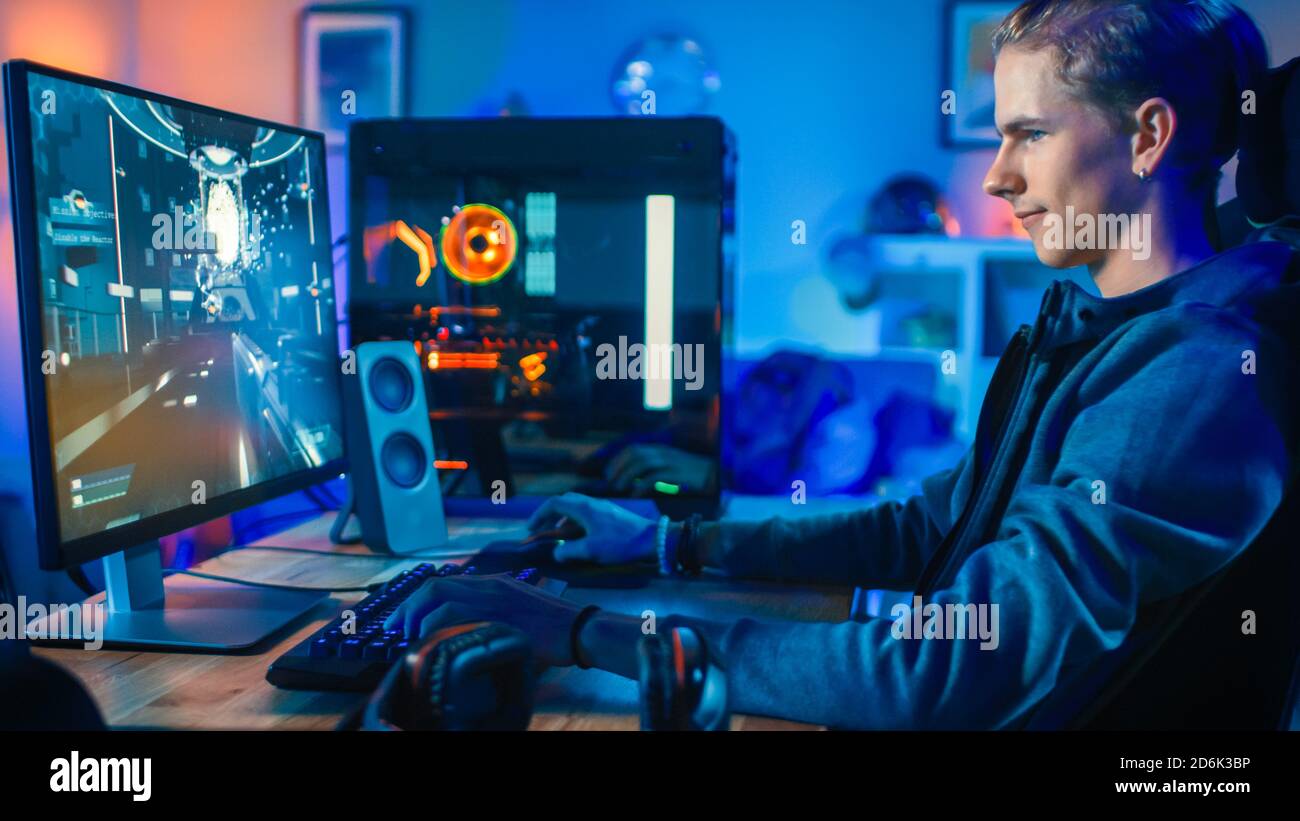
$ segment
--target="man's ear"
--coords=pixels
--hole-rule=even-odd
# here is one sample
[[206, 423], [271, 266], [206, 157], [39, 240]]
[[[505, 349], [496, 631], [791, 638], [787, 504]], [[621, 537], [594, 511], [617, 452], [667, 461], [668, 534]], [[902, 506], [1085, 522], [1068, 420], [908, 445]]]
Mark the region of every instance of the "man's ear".
[[1163, 97], [1153, 97], [1140, 104], [1135, 113], [1136, 131], [1132, 138], [1133, 152], [1133, 174], [1143, 176], [1153, 176], [1167, 152], [1178, 127], [1177, 116], [1172, 105]]

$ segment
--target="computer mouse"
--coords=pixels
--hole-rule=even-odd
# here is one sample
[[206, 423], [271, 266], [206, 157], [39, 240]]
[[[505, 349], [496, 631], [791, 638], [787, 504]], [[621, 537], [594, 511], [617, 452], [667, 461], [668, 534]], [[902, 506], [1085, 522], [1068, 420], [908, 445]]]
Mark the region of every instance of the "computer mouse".
[[562, 540], [539, 533], [519, 541], [509, 540], [494, 542], [485, 546], [468, 562], [476, 566], [480, 572], [490, 573], [511, 571], [527, 567], [536, 567], [540, 569], [549, 569], [560, 565], [554, 558], [554, 551]]
[[559, 562], [554, 559], [555, 548], [564, 541], [585, 537], [586, 533], [578, 523], [565, 519], [554, 528], [533, 534], [521, 541], [501, 541], [488, 544], [470, 561], [481, 572], [499, 572], [534, 566], [542, 571], [546, 577], [566, 582], [571, 586], [593, 588], [632, 589], [646, 586], [647, 571], [643, 567], [630, 565], [619, 567], [603, 566], [588, 561], [576, 560]]
[[585, 536], [586, 532], [579, 523], [566, 517], [564, 518], [553, 528], [536, 532], [521, 541], [521, 546], [526, 546], [541, 542], [558, 542], [578, 539]]

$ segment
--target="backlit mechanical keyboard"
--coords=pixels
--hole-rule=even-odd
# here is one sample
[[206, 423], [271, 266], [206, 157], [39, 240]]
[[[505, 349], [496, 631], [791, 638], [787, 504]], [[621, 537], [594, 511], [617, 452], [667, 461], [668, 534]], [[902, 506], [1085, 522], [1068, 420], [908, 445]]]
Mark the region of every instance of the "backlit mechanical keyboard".
[[[265, 677], [274, 686], [291, 689], [367, 691], [375, 688], [392, 664], [402, 658], [410, 645], [401, 629], [385, 630], [384, 622], [413, 593], [431, 577], [480, 574], [478, 568], [470, 562], [464, 565], [423, 563], [395, 576], [380, 589], [353, 606], [346, 607], [338, 617], [286, 652], [273, 662]], [[544, 577], [537, 568], [509, 571], [516, 580], [537, 586], [559, 595], [565, 586], [564, 582]]]

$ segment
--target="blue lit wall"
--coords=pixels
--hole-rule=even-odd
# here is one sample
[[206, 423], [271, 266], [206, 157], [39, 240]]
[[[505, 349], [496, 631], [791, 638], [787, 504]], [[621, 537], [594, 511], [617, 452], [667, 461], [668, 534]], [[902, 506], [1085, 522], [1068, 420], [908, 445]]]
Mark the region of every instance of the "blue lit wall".
[[[604, 0], [600, 2], [484, 0], [473, 4], [438, 3], [434, 15], [416, 10], [412, 88], [414, 115], [449, 116], [482, 113], [518, 91], [538, 115], [607, 115], [615, 113], [609, 98], [610, 72], [623, 50], [648, 32], [686, 33], [699, 40], [720, 72], [722, 84], [708, 112], [722, 118], [737, 135], [740, 148], [738, 222], [740, 266], [736, 345], [742, 353], [755, 352], [773, 337], [817, 345], [816, 324], [801, 323], [770, 291], [782, 281], [816, 274], [824, 241], [836, 232], [857, 227], [865, 201], [886, 179], [906, 171], [921, 171], [942, 184], [965, 234], [988, 233], [1003, 219], [979, 187], [993, 152], [945, 149], [938, 143], [944, 3], [940, 0], [900, 3], [883, 0], [812, 0], [798, 4], [743, 0]], [[1293, 0], [1238, 0], [1266, 32], [1276, 64], [1300, 53], [1300, 28], [1292, 23]], [[797, 218], [807, 223], [807, 245], [792, 244], [790, 223]]]
[[[743, 352], [755, 352], [772, 338], [821, 345], [816, 325], [801, 324], [784, 301], [768, 298], [773, 284], [815, 276], [825, 238], [856, 225], [865, 198], [890, 176], [921, 169], [945, 186], [965, 233], [979, 233], [997, 220], [978, 185], [992, 152], [950, 150], [939, 146], [937, 112], [941, 87], [942, 0], [810, 0], [795, 4], [765, 0], [481, 0], [475, 3], [413, 2], [412, 114], [452, 116], [483, 112], [518, 91], [536, 114], [612, 114], [608, 85], [615, 61], [629, 44], [650, 32], [677, 31], [699, 39], [721, 74], [722, 85], [709, 110], [736, 131], [741, 149], [739, 200], [739, 284], [736, 345]], [[0, 5], [0, 58], [28, 57], [170, 94], [277, 120], [296, 119], [296, 37], [302, 0], [118, 0], [10, 0]], [[0, 166], [0, 374], [18, 372], [7, 170]], [[1300, 53], [1300, 27], [1294, 26], [1294, 0], [1237, 0], [1265, 30], [1275, 64]], [[21, 406], [10, 401], [0, 412], [0, 458], [11, 459], [23, 451]], [[344, 194], [338, 161], [332, 194], [336, 235], [342, 233]], [[798, 218], [808, 223], [807, 245], [790, 243], [790, 222]]]
[[[622, 51], [644, 34], [663, 31], [688, 34], [699, 41], [720, 73], [722, 85], [706, 112], [721, 117], [737, 135], [740, 150], [738, 220], [740, 283], [737, 298], [737, 347], [790, 323], [784, 306], [761, 298], [761, 278], [803, 276], [815, 270], [823, 240], [835, 231], [856, 226], [866, 197], [884, 180], [904, 169], [923, 169], [940, 181], [951, 172], [958, 156], [937, 147], [941, 3], [887, 4], [889, 25], [880, 24], [886, 4], [867, 1], [771, 5], [766, 13], [755, 13], [756, 4], [730, 0], [703, 3], [677, 0], [650, 3], [616, 0], [598, 3], [487, 2], [443, 9], [437, 17], [417, 23], [413, 100], [416, 115], [475, 114], [517, 90], [537, 115], [609, 115], [615, 113], [609, 94], [611, 72]], [[799, 218], [807, 223], [807, 245], [792, 244], [790, 223]]]

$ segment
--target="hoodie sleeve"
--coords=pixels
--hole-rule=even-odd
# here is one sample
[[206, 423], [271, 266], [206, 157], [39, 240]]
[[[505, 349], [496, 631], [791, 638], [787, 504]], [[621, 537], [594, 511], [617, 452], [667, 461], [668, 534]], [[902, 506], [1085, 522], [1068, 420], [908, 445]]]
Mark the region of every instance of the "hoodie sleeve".
[[[969, 553], [950, 584], [923, 604], [950, 605], [984, 605], [987, 617], [969, 631], [989, 626], [983, 637], [921, 640], [902, 636], [901, 621], [883, 617], [863, 623], [765, 623], [747, 619], [728, 625], [686, 618], [722, 649], [734, 710], [844, 727], [867, 728], [996, 728], [1012, 724], [1069, 674], [1119, 646], [1133, 626], [1138, 605], [1183, 591], [1221, 569], [1258, 535], [1281, 502], [1289, 477], [1294, 413], [1280, 398], [1285, 353], [1261, 340], [1250, 323], [1203, 305], [1189, 305], [1108, 339], [1079, 365], [1086, 368], [1071, 394], [1045, 411], [1034, 435], [1059, 439], [1059, 458], [1017, 486], [995, 539]], [[1256, 351], [1257, 373], [1243, 373], [1243, 351]]]
[[773, 518], [762, 521], [726, 521], [705, 527], [700, 534], [710, 554], [719, 557], [720, 568], [730, 576], [878, 587], [911, 586], [955, 520], [970, 489], [972, 451], [969, 447], [956, 466], [923, 479], [922, 492], [902, 501], [883, 502], [861, 511], [798, 518]]

